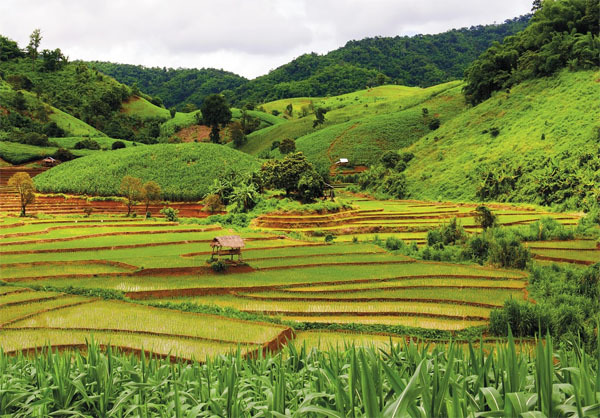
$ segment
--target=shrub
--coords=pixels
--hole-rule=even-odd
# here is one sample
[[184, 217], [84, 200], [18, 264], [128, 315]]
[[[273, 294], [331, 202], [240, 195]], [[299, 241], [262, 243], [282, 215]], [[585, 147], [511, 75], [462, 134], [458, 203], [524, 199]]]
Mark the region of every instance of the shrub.
[[218, 260], [211, 263], [211, 267], [214, 272], [219, 273], [225, 272], [227, 269], [227, 264], [220, 260]]
[[287, 138], [282, 140], [279, 146], [279, 151], [280, 149], [281, 154], [288, 154], [296, 151], [296, 145], [294, 140], [292, 139]]
[[116, 141], [112, 143], [111, 148], [113, 150], [119, 149], [126, 148], [126, 144], [121, 141]]
[[381, 186], [382, 191], [398, 199], [403, 199], [406, 195], [406, 188], [407, 188], [405, 175], [401, 173], [393, 173], [385, 177]]
[[404, 242], [400, 239], [391, 236], [386, 239], [385, 244], [385, 248], [391, 251], [396, 251], [406, 246]]
[[271, 150], [275, 150], [275, 149], [279, 148], [280, 144], [280, 141], [276, 141], [278, 140], [274, 141], [273, 141], [271, 145]]
[[490, 312], [490, 324], [489, 329], [492, 334], [500, 336], [508, 336], [509, 326], [514, 336], [532, 336], [544, 330], [539, 329], [539, 324], [548, 324], [550, 319], [546, 313], [537, 305], [532, 304], [526, 301], [518, 301], [511, 298], [505, 301], [502, 309], [495, 309]]
[[528, 249], [524, 247], [514, 234], [507, 234], [504, 236], [496, 237], [490, 247], [490, 261], [502, 267], [511, 268], [524, 269], [530, 260], [530, 254]]
[[390, 169], [395, 167], [398, 163], [400, 161], [400, 157], [397, 152], [392, 151], [388, 151], [383, 154], [381, 158], [381, 162], [385, 167]]
[[494, 226], [496, 222], [496, 216], [485, 206], [481, 205], [476, 208], [475, 220], [482, 229], [486, 229]]
[[64, 162], [72, 160], [76, 158], [77, 158], [70, 150], [62, 148], [60, 148], [54, 153], [53, 158], [54, 158], [59, 161]]
[[206, 206], [202, 209], [210, 213], [213, 213], [223, 211], [225, 207], [221, 199], [220, 195], [216, 194], [210, 194], [205, 197], [202, 203]]
[[335, 236], [331, 234], [327, 234], [324, 239], [325, 242], [333, 242], [336, 237]]
[[46, 147], [50, 146], [47, 135], [36, 133], [38, 132], [30, 132], [25, 134], [20, 142], [24, 144], [38, 146]]
[[81, 141], [79, 141], [74, 145], [74, 149], [80, 149], [99, 150], [100, 146], [98, 142], [94, 140], [88, 138]]
[[170, 207], [166, 207], [162, 209], [161, 208], [160, 213], [164, 215], [169, 222], [177, 222], [178, 220], [178, 215], [179, 211]]
[[496, 137], [498, 136], [500, 132], [499, 128], [495, 127], [492, 127], [489, 132], [492, 137]]
[[440, 121], [438, 118], [434, 118], [429, 122], [428, 126], [430, 130], [437, 130], [440, 126]]
[[91, 214], [93, 212], [93, 208], [90, 206], [85, 206], [83, 210], [84, 214], [84, 217], [88, 218]]

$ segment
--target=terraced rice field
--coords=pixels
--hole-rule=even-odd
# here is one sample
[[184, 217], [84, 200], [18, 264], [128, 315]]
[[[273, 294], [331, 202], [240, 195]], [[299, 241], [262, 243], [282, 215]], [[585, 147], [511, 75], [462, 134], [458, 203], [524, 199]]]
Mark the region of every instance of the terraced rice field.
[[595, 240], [573, 240], [571, 241], [550, 241], [532, 242], [528, 243], [528, 247], [535, 258], [543, 262], [550, 262], [567, 263], [589, 265], [600, 262], [600, 247]]
[[[225, 273], [215, 273], [207, 262], [211, 253], [210, 242], [214, 236], [236, 233], [216, 225], [182, 224], [97, 213], [89, 218], [68, 214], [31, 218], [0, 217], [0, 281], [0, 324], [1, 347], [6, 351], [33, 350], [49, 345], [65, 349], [82, 347], [91, 336], [101, 344], [114, 344], [128, 351], [151, 350], [161, 356], [203, 360], [208, 356], [240, 349], [245, 356], [278, 347], [294, 337], [293, 324], [352, 324], [402, 326], [454, 332], [487, 323], [491, 310], [502, 305], [507, 298], [527, 299], [526, 276], [522, 272], [467, 265], [417, 261], [405, 256], [393, 254], [372, 243], [372, 237], [398, 236], [407, 242], [425, 243], [427, 230], [457, 216], [467, 230], [474, 231], [473, 206], [415, 202], [379, 202], [355, 199], [356, 210], [326, 215], [272, 215], [259, 218], [253, 228], [241, 233], [245, 241], [244, 265], [231, 265]], [[536, 257], [554, 253], [566, 245], [573, 249], [571, 260], [594, 260], [599, 251], [589, 241], [574, 241], [566, 243], [529, 243]], [[286, 325], [260, 320], [238, 320], [223, 316], [185, 312], [182, 303], [232, 308], [255, 316], [276, 318]], [[497, 208], [502, 223], [529, 223], [544, 215], [529, 209]], [[316, 336], [312, 331], [298, 333], [298, 342], [314, 345]], [[313, 237], [298, 240], [281, 235], [281, 231], [302, 231]], [[347, 341], [390, 340], [387, 336], [369, 337], [354, 335]], [[324, 331], [319, 337], [337, 343], [342, 336]], [[319, 234], [335, 232], [335, 242], [327, 244]], [[100, 291], [109, 291], [108, 300], [84, 294], [101, 295]], [[560, 215], [561, 222], [572, 223], [576, 217]], [[120, 294], [125, 300], [113, 299]]]
[[[479, 231], [475, 217], [475, 204], [451, 204], [447, 203], [404, 201], [388, 201], [384, 202], [362, 198], [357, 198], [342, 192], [339, 197], [349, 199], [356, 208], [333, 214], [314, 215], [298, 214], [270, 214], [259, 217], [254, 223], [256, 227], [268, 231], [297, 232], [318, 236], [326, 234], [338, 235], [342, 241], [348, 241], [355, 237], [359, 239], [372, 239], [376, 233], [381, 238], [393, 236], [408, 242], [425, 243], [427, 231], [448, 222], [453, 218], [457, 218], [461, 225], [469, 232]], [[578, 221], [578, 215], [554, 214], [537, 211], [532, 208], [525, 207], [491, 206], [497, 216], [500, 225], [525, 225], [536, 221], [545, 216], [552, 216], [564, 225], [575, 225]]]

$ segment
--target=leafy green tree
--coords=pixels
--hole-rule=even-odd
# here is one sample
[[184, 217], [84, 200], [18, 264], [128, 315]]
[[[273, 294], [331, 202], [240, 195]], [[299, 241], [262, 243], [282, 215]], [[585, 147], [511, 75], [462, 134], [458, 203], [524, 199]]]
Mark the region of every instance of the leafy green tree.
[[298, 191], [300, 197], [303, 202], [307, 203], [311, 202], [320, 197], [323, 197], [324, 182], [321, 176], [314, 170], [308, 171], [301, 176], [299, 180], [297, 185]]
[[251, 182], [242, 182], [241, 184], [234, 186], [229, 197], [230, 204], [233, 204], [233, 212], [246, 212], [252, 209], [257, 204], [260, 199], [260, 194], [255, 184]]
[[141, 194], [140, 192], [141, 197], [145, 204], [145, 213], [148, 214], [148, 208], [150, 204], [160, 201], [162, 191], [160, 187], [156, 182], [152, 181], [147, 181], [149, 182], [144, 183], [141, 189]]
[[288, 154], [296, 151], [296, 145], [294, 140], [289, 138], [284, 138], [279, 145], [279, 150], [281, 154]]
[[277, 189], [281, 189], [285, 190], [287, 196], [298, 192], [299, 181], [303, 175], [310, 173], [316, 177], [319, 176], [312, 165], [306, 158], [302, 152], [288, 154], [283, 160], [272, 160], [265, 162], [261, 168], [261, 175], [264, 180], [265, 186]]
[[0, 35], [0, 61], [7, 61], [11, 59], [23, 57], [23, 53], [19, 48], [16, 42], [4, 36]]
[[290, 103], [286, 106], [285, 111], [285, 113], [290, 117], [294, 116], [293, 115], [293, 105], [294, 104]]
[[35, 186], [31, 178], [28, 173], [22, 172], [18, 172], [11, 176], [8, 181], [8, 185], [15, 188], [19, 194], [21, 210], [20, 215], [22, 217], [26, 216], [26, 206], [31, 203], [35, 202]]
[[113, 150], [119, 149], [126, 148], [126, 144], [121, 141], [116, 141], [112, 143], [111, 148]]
[[492, 227], [496, 224], [496, 216], [485, 206], [481, 205], [476, 208], [475, 220], [480, 227], [485, 230]]
[[35, 29], [30, 36], [30, 41], [26, 49], [28, 54], [31, 59], [32, 63], [32, 70], [35, 70], [35, 62], [38, 57], [38, 49], [40, 45], [42, 38], [40, 29]]
[[128, 217], [131, 213], [132, 206], [139, 200], [142, 195], [142, 182], [139, 178], [127, 175], [122, 178], [119, 191], [120, 189], [121, 196], [126, 197], [127, 215]]
[[327, 109], [323, 108], [317, 108], [315, 112], [315, 119], [313, 122], [313, 128], [315, 128], [319, 125], [322, 125], [325, 121], [325, 114], [327, 113]]
[[245, 144], [247, 140], [246, 135], [244, 134], [242, 126], [240, 122], [234, 122], [230, 124], [230, 133], [233, 143], [236, 148], [238, 148]]
[[387, 168], [393, 168], [397, 165], [400, 160], [400, 157], [398, 153], [393, 151], [387, 151], [382, 155], [381, 159], [381, 163]]
[[43, 71], [50, 72], [59, 70], [64, 67], [68, 60], [62, 53], [62, 51], [58, 48], [54, 50], [50, 50], [44, 49], [42, 52], [42, 56], [43, 62], [42, 67]]
[[228, 123], [231, 119], [232, 115], [226, 100], [221, 94], [214, 94], [205, 98], [200, 109], [203, 117], [203, 121], [206, 125], [211, 127], [210, 140], [214, 143], [219, 143], [220, 139], [219, 132], [221, 127]]

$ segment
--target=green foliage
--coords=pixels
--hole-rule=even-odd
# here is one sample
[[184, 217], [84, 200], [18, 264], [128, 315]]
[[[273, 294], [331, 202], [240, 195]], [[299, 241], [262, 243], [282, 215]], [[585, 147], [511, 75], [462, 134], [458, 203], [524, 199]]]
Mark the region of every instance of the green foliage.
[[219, 129], [227, 124], [231, 120], [232, 114], [225, 98], [219, 94], [214, 94], [205, 98], [202, 103], [200, 110], [201, 110], [203, 123], [211, 127], [211, 131], [210, 138], [213, 143], [220, 143]]
[[[98, 142], [92, 139], [85, 139], [83, 140], [78, 142], [74, 145], [74, 149], [82, 149], [99, 150], [100, 146]], [[126, 147], [124, 145], [121, 141], [122, 147]]]
[[141, 356], [125, 354], [110, 346], [102, 349], [92, 339], [81, 352], [60, 352], [47, 349], [34, 357], [21, 355], [11, 356], [0, 354], [0, 366], [6, 379], [11, 381], [10, 391], [6, 391], [0, 413], [9, 416], [41, 415], [46, 416], [59, 415], [122, 416], [133, 410], [141, 416], [292, 416], [367, 417], [450, 416], [561, 416], [566, 415], [595, 416], [598, 409], [596, 395], [598, 370], [595, 353], [587, 354], [579, 341], [573, 339], [571, 348], [556, 350], [551, 337], [539, 338], [532, 350], [518, 350], [514, 338], [509, 334], [508, 342], [496, 345], [489, 353], [470, 344], [464, 348], [452, 343], [432, 346], [419, 342], [392, 343], [381, 350], [351, 346], [310, 349], [290, 342], [282, 353], [242, 356], [242, 346], [231, 353], [212, 358], [204, 363], [171, 362], [145, 352]]
[[[509, 93], [500, 92], [490, 99], [452, 118], [433, 133], [424, 136], [408, 149], [416, 155], [407, 173], [408, 193], [411, 198], [438, 200], [527, 202], [554, 207], [558, 210], [589, 210], [595, 206], [600, 193], [596, 185], [600, 184], [600, 157], [597, 138], [597, 121], [593, 113], [585, 109], [597, 108], [600, 95], [600, 84], [595, 82], [600, 74], [589, 71], [570, 72], [564, 71], [550, 78], [529, 80], [513, 87]], [[488, 133], [493, 126], [502, 126], [502, 133], [493, 139]], [[545, 140], [539, 139], [545, 131]], [[436, 158], [441, 153], [443, 160]]]
[[558, 339], [564, 342], [578, 337], [589, 347], [593, 347], [597, 342], [597, 319], [600, 312], [600, 263], [585, 268], [566, 266], [560, 266], [555, 264], [550, 266], [534, 266], [531, 270], [529, 291], [532, 298], [536, 300], [536, 305], [523, 301], [506, 300], [503, 309], [491, 311], [490, 319], [490, 331], [496, 335], [507, 335], [507, 324], [518, 336], [532, 336], [539, 332], [549, 332]]
[[281, 154], [285, 155], [296, 151], [296, 145], [294, 140], [289, 138], [284, 138], [281, 142], [278, 147]]
[[484, 230], [495, 226], [497, 218], [486, 206], [480, 205], [475, 210], [476, 213], [474, 218], [477, 224]]
[[494, 44], [465, 71], [466, 82], [465, 93], [468, 101], [474, 105], [480, 103], [491, 96], [494, 91], [509, 88], [513, 85], [527, 79], [551, 75], [558, 70], [568, 66], [571, 70], [580, 69], [594, 69], [600, 65], [600, 45], [598, 17], [600, 13], [598, 2], [587, 0], [544, 1], [533, 17], [529, 26], [522, 32], [504, 39], [503, 44]]
[[209, 95], [232, 90], [246, 82], [246, 79], [230, 72], [214, 69], [179, 69], [154, 67], [150, 68], [139, 65], [120, 64], [94, 61], [89, 63], [90, 66], [114, 78], [120, 82], [130, 86], [136, 83], [143, 92], [160, 98], [166, 107], [174, 107], [181, 111], [185, 103], [192, 103], [199, 108], [202, 104], [203, 99]]
[[126, 147], [124, 143], [121, 141], [116, 141], [112, 143], [111, 148], [112, 150], [121, 149]]
[[258, 169], [258, 163], [255, 158], [226, 147], [219, 146], [212, 144], [190, 143], [173, 145], [165, 144], [140, 147], [129, 147], [113, 152], [99, 153], [61, 165], [35, 177], [35, 181], [41, 191], [73, 193], [107, 196], [116, 195], [122, 174], [128, 173], [145, 181], [153, 180], [160, 186], [165, 200], [189, 200], [196, 201], [202, 199], [209, 191], [210, 186], [215, 179], [225, 174], [229, 167], [237, 173], [248, 173]]
[[212, 270], [217, 273], [223, 273], [227, 270], [227, 266], [228, 267], [226, 263], [220, 260], [219, 260], [211, 262], [211, 266]]
[[168, 222], [176, 222], [179, 220], [178, 215], [179, 211], [176, 209], [170, 207], [166, 207], [162, 209], [161, 208], [160, 213], [164, 215]]
[[462, 226], [458, 222], [457, 218], [453, 218], [449, 223], [443, 225], [437, 229], [429, 230], [427, 234], [427, 244], [431, 247], [441, 247], [451, 245], [456, 245], [462, 243], [466, 238], [466, 234]]
[[394, 170], [387, 169], [381, 164], [369, 168], [358, 176], [358, 183], [361, 189], [362, 190], [377, 193], [382, 193], [393, 198], [401, 199], [406, 197], [406, 176], [402, 173], [397, 172]]
[[272, 160], [265, 162], [261, 168], [261, 175], [264, 180], [265, 187], [285, 190], [287, 196], [294, 194], [303, 199], [312, 199], [317, 191], [317, 184], [320, 184], [322, 189], [322, 178], [315, 170], [313, 166], [309, 163], [301, 152], [288, 154], [283, 160]]

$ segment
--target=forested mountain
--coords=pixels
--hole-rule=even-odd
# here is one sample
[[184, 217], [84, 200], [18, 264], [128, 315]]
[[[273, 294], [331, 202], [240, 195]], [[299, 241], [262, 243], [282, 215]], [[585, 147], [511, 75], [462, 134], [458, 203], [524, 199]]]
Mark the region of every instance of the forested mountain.
[[93, 61], [89, 63], [90, 67], [94, 68], [116, 79], [120, 82], [132, 86], [136, 85], [140, 90], [154, 97], [160, 98], [165, 106], [182, 108], [184, 104], [189, 103], [199, 107], [204, 97], [212, 94], [234, 89], [246, 83], [247, 79], [230, 72], [210, 68], [206, 69], [179, 69], [154, 67], [150, 68], [139, 65], [119, 64], [108, 62]]
[[600, 31], [599, 19], [600, 7], [598, 0], [574, 0], [567, 1], [545, 2], [535, 14], [529, 26], [523, 31], [513, 36], [507, 37], [502, 44], [495, 44], [491, 47], [469, 67], [465, 74], [467, 85], [465, 89], [466, 98], [472, 104], [480, 103], [490, 97], [492, 92], [508, 88], [524, 80], [548, 76], [567, 66], [570, 70], [585, 69], [596, 69], [600, 64], [600, 39], [598, 35]]
[[531, 16], [525, 15], [499, 24], [457, 29], [434, 35], [426, 35], [366, 38], [358, 41], [350, 41], [344, 46], [325, 55], [305, 54], [263, 76], [250, 80], [225, 71], [212, 69], [186, 69], [148, 68], [140, 66], [92, 61], [91, 66], [132, 87], [135, 83], [144, 92], [154, 97], [159, 97], [167, 107], [175, 106], [181, 109], [187, 102], [199, 106], [206, 95], [221, 91], [233, 105], [242, 105], [248, 102], [260, 103], [289, 97], [309, 97], [338, 95], [371, 86], [393, 83], [401, 85], [426, 87], [448, 81], [462, 78], [465, 70], [475, 59], [495, 42], [525, 29]]

